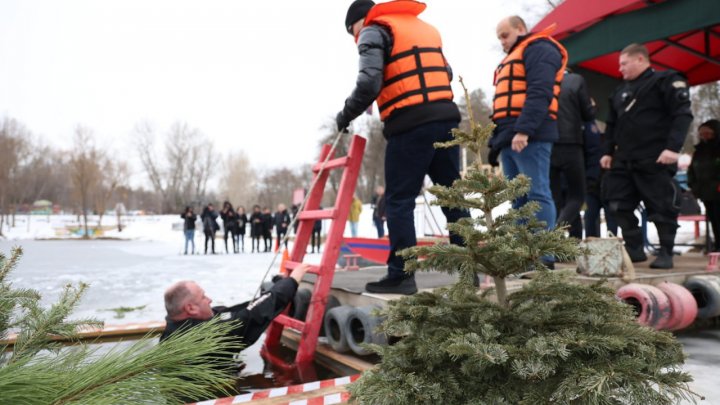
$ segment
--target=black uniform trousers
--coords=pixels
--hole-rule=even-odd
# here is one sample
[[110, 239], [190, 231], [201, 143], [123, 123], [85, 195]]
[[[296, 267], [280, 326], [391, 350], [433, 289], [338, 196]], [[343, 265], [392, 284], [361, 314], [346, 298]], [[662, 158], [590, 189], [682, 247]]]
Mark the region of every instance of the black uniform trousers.
[[[586, 184], [585, 179], [585, 166], [583, 145], [575, 144], [554, 144], [551, 157], [550, 176], [550, 183], [553, 199], [557, 209], [557, 225], [574, 225], [579, 218], [579, 214], [585, 199]], [[582, 236], [582, 225], [580, 225], [580, 239]]]
[[634, 211], [642, 200], [648, 214], [648, 220], [654, 223], [657, 229], [661, 247], [672, 252], [677, 226], [677, 218], [680, 206], [680, 191], [673, 177], [675, 173], [675, 167], [656, 163], [656, 157], [641, 160], [627, 161], [613, 159], [611, 169], [603, 178], [602, 189], [603, 197], [622, 230], [624, 239], [630, 248], [637, 249], [642, 248], [642, 235]]

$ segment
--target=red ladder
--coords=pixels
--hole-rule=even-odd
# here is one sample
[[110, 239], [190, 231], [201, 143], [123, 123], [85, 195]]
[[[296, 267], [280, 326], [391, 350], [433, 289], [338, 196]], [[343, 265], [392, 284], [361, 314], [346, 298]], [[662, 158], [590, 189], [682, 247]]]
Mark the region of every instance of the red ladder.
[[[355, 135], [351, 141], [347, 156], [333, 159], [330, 145], [324, 145], [317, 164], [313, 165], [314, 179], [305, 206], [297, 217], [299, 224], [295, 240], [289, 260], [283, 265], [291, 271], [302, 263], [315, 221], [325, 219], [332, 219], [328, 234], [320, 266], [312, 266], [309, 272], [317, 275], [308, 312], [304, 322], [288, 316], [288, 309], [274, 319], [267, 331], [266, 340], [260, 354], [274, 365], [290, 369], [296, 365], [307, 365], [313, 361], [327, 301], [340, 251], [342, 238], [354, 193], [366, 143], [365, 138]], [[301, 338], [294, 364], [287, 364], [276, 354], [284, 326], [301, 331]], [[344, 169], [334, 208], [319, 210], [330, 169]]]

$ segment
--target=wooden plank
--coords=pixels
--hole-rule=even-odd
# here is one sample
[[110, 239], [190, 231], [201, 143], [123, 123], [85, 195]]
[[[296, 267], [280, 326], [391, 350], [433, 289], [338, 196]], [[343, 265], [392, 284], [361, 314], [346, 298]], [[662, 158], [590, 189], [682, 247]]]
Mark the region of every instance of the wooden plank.
[[[121, 325], [106, 325], [101, 328], [90, 328], [79, 331], [76, 338], [72, 339], [68, 339], [64, 337], [55, 335], [50, 336], [49, 339], [53, 341], [71, 344], [74, 342], [91, 340], [100, 342], [120, 340], [124, 338], [139, 338], [148, 335], [154, 336], [161, 334], [164, 330], [166, 325], [164, 321], [150, 322], [136, 323]], [[17, 334], [9, 334], [7, 338], [0, 341], [0, 345], [6, 345], [11, 349], [15, 343], [17, 338]]]

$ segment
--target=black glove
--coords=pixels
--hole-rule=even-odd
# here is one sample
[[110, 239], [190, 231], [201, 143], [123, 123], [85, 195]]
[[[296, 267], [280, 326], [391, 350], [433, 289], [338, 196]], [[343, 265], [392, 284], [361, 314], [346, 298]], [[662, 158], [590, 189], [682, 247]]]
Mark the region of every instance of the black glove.
[[489, 151], [488, 158], [488, 163], [493, 167], [498, 167], [499, 163], [498, 158], [500, 153], [500, 149], [499, 148], [491, 147]]
[[336, 119], [336, 123], [338, 132], [347, 132], [350, 121], [346, 118], [342, 110], [337, 114]]

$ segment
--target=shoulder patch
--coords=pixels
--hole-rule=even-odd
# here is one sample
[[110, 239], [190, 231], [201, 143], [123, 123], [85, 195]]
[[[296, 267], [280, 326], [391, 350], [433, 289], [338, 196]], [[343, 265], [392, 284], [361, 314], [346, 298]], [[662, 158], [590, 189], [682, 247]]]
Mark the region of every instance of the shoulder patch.
[[677, 81], [672, 82], [672, 86], [675, 88], [679, 89], [680, 88], [685, 88], [687, 87], [687, 83], [686, 82], [681, 80], [677, 80]]
[[227, 321], [231, 319], [232, 315], [230, 312], [224, 312], [220, 313], [219, 317], [221, 321]]

